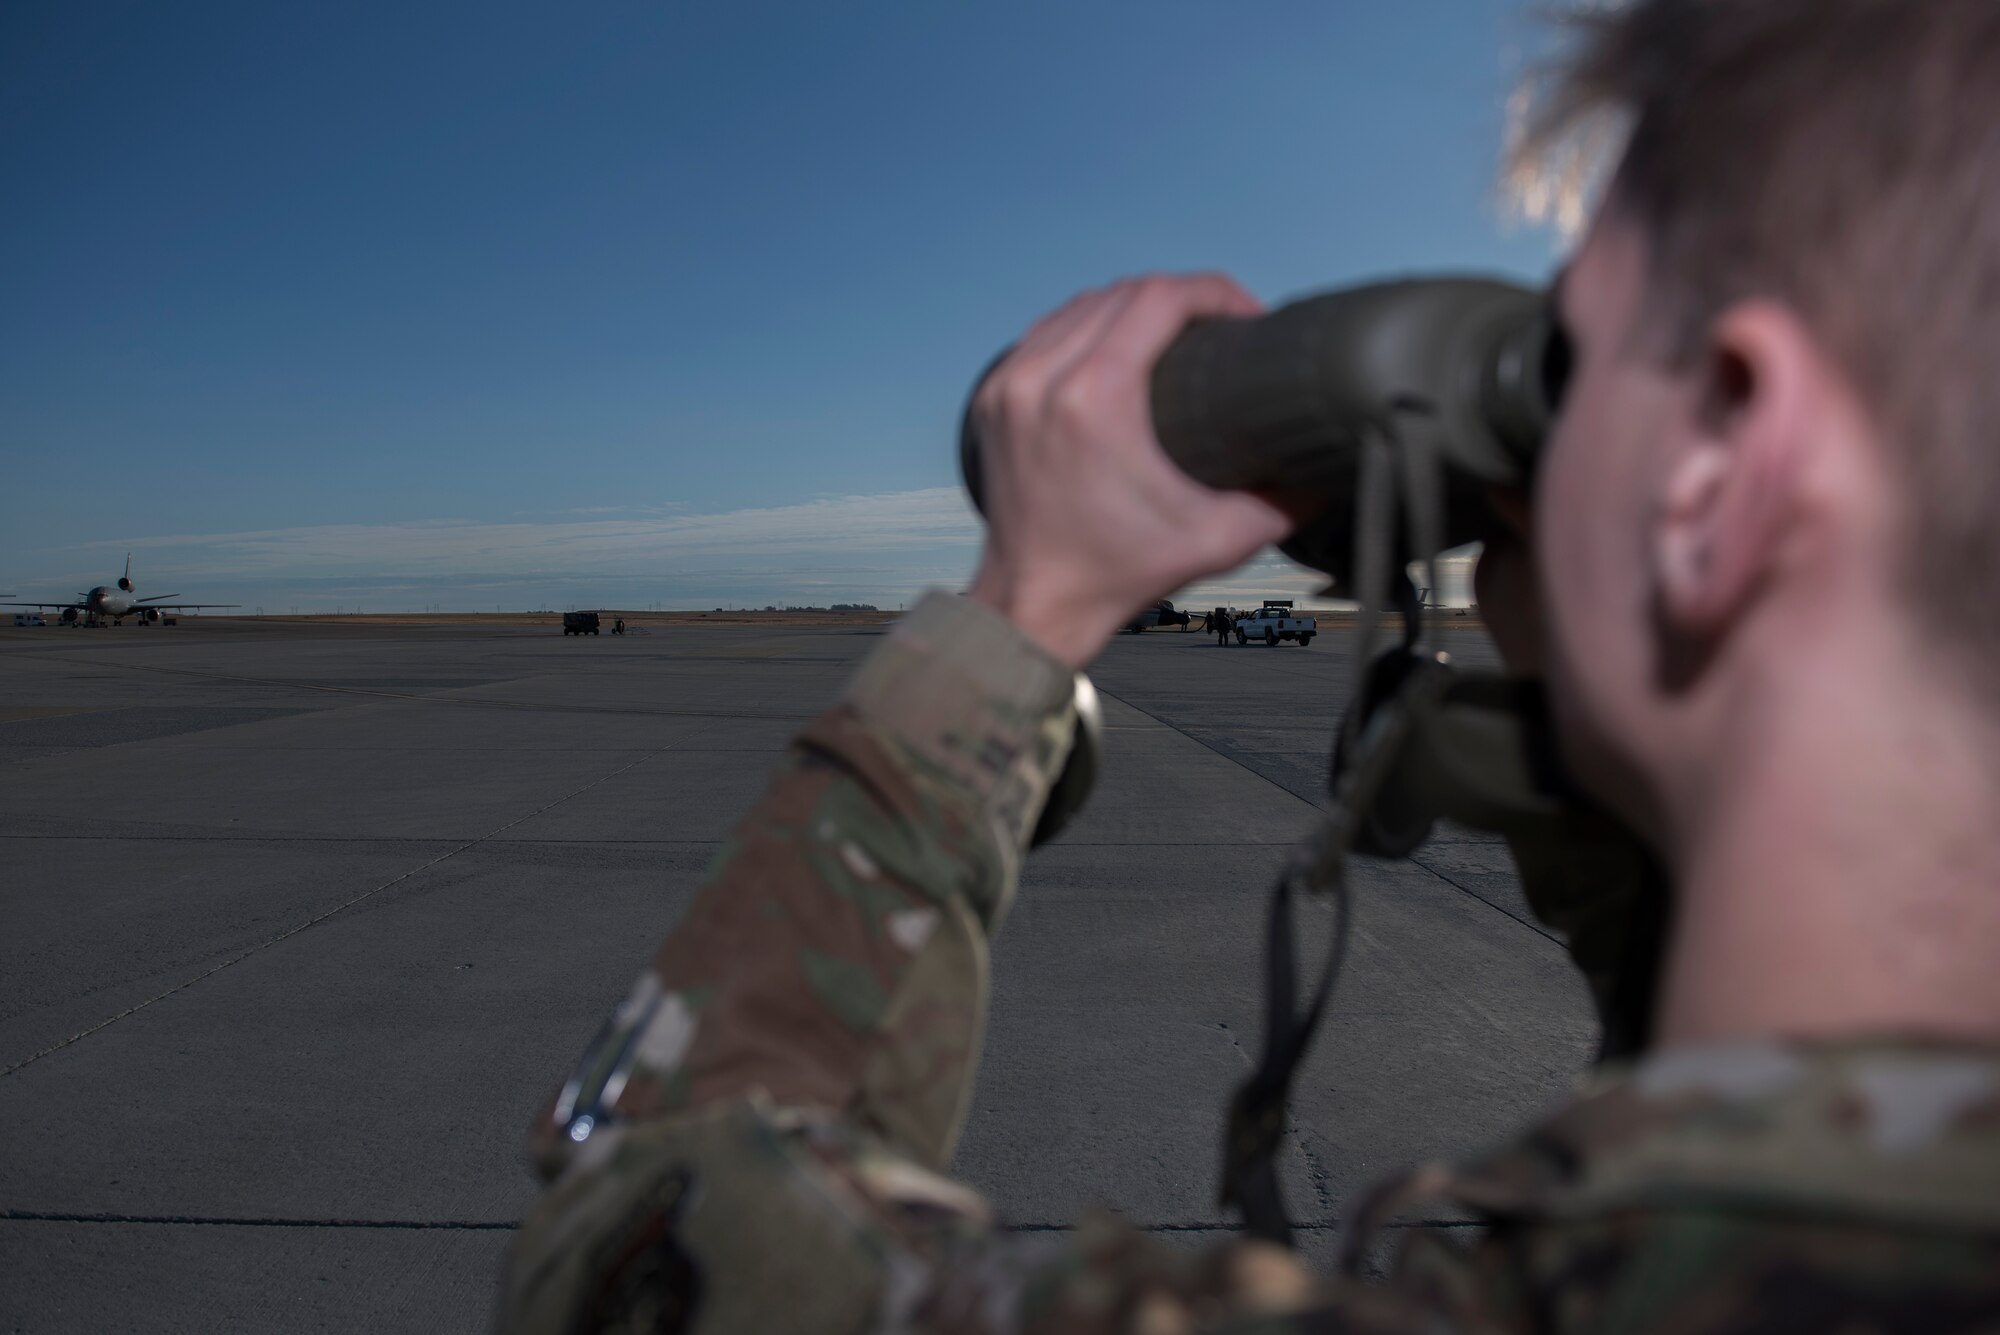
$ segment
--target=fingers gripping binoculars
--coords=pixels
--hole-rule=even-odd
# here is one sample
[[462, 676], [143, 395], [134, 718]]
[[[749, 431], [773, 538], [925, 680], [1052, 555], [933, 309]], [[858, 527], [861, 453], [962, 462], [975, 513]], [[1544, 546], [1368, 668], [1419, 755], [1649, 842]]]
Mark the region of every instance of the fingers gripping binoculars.
[[[1214, 488], [1268, 491], [1307, 502], [1315, 514], [1281, 546], [1288, 556], [1333, 578], [1330, 592], [1357, 598], [1354, 538], [1369, 444], [1400, 453], [1435, 451], [1441, 475], [1434, 535], [1421, 535], [1404, 522], [1394, 536], [1395, 568], [1490, 536], [1489, 486], [1522, 484], [1530, 477], [1570, 368], [1567, 347], [1542, 291], [1482, 278], [1451, 277], [1392, 281], [1320, 294], [1251, 318], [1202, 320], [1188, 327], [1158, 359], [1151, 376], [1152, 421], [1163, 449], [1189, 476]], [[968, 411], [960, 437], [961, 470], [976, 505], [983, 495], [979, 438]]]

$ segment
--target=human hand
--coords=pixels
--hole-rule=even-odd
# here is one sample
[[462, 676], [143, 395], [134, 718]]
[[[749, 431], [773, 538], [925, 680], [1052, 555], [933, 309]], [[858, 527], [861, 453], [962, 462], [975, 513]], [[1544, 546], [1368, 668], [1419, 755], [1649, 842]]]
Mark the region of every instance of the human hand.
[[1078, 297], [1034, 326], [975, 393], [972, 410], [981, 445], [988, 538], [969, 596], [1002, 612], [1053, 656], [1075, 669], [1086, 665], [1133, 613], [1195, 579], [1233, 568], [1290, 531], [1294, 520], [1272, 501], [1248, 493], [1215, 491], [1191, 480], [1166, 456], [1155, 435], [1150, 414], [1150, 371], [1158, 356], [1191, 319], [1255, 315], [1261, 305], [1231, 279], [1211, 274], [1128, 280]]

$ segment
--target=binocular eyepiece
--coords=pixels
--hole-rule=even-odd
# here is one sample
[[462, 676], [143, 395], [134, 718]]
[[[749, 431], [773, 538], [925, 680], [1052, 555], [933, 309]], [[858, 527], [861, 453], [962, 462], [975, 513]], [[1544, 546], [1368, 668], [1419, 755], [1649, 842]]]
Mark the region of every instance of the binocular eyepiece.
[[[1363, 447], [1372, 434], [1394, 447], [1423, 432], [1443, 461], [1442, 549], [1477, 541], [1492, 533], [1486, 488], [1527, 482], [1552, 421], [1569, 371], [1569, 352], [1543, 291], [1482, 278], [1446, 277], [1398, 280], [1324, 293], [1251, 318], [1202, 320], [1187, 327], [1159, 358], [1150, 377], [1153, 424], [1164, 450], [1189, 476], [1214, 488], [1264, 490], [1310, 501], [1313, 514], [1281, 547], [1292, 558], [1328, 574], [1342, 593], [1351, 586], [1351, 535]], [[963, 477], [976, 505], [982, 503], [980, 445], [968, 406], [959, 441]], [[1399, 529], [1398, 548], [1406, 561], [1426, 557], [1408, 533]]]

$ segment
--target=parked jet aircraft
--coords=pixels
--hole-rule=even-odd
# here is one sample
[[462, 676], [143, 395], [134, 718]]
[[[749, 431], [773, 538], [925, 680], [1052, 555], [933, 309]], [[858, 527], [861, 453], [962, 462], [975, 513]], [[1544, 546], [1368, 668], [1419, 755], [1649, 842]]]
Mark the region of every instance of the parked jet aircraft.
[[141, 625], [160, 622], [162, 611], [179, 611], [218, 608], [235, 608], [238, 604], [207, 604], [170, 602], [181, 595], [159, 595], [143, 599], [134, 598], [135, 587], [131, 577], [131, 556], [128, 552], [123, 575], [111, 586], [97, 586], [70, 602], [19, 602], [5, 605], [43, 609], [60, 609], [62, 624], [96, 626], [106, 624], [118, 625], [128, 616], [136, 618]]
[[[1149, 628], [1163, 626], [1179, 626], [1184, 633], [1189, 630], [1199, 615], [1176, 610], [1171, 601], [1162, 598], [1156, 604], [1139, 612], [1124, 628], [1129, 633], [1138, 634]], [[1207, 622], [1202, 618], [1204, 627]]]

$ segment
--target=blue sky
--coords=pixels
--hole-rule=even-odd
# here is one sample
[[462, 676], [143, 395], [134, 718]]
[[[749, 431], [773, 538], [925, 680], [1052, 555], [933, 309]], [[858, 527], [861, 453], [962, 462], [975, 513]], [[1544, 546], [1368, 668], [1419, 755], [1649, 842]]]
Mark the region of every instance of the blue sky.
[[[1222, 267], [1269, 300], [1385, 272], [1451, 268], [1545, 278], [1556, 252], [1551, 236], [1507, 221], [1495, 188], [1505, 97], [1539, 36], [1528, 5], [1507, 0], [819, 5], [616, 0], [590, 4], [122, 4], [21, 0], [0, 10], [0, 448], [8, 503], [0, 534], [0, 589], [51, 598], [110, 577], [130, 547], [142, 588], [291, 608], [898, 601], [925, 583], [963, 580], [977, 533], [956, 492], [953, 425], [970, 377], [1031, 318], [1078, 289], [1134, 270]], [[1271, 565], [1247, 574], [1247, 588], [1299, 578]]]

